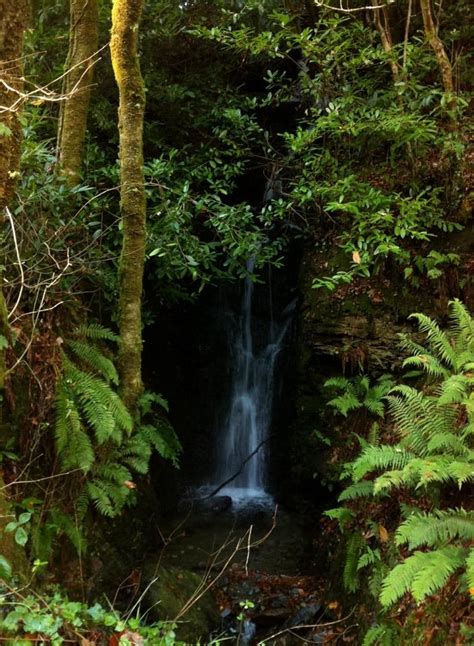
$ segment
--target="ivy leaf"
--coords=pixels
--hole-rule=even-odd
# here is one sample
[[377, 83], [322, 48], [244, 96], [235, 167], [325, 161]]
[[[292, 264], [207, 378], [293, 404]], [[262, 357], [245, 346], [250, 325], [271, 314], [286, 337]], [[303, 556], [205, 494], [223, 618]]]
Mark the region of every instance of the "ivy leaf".
[[32, 514], [28, 512], [21, 513], [18, 519], [18, 523], [21, 525], [25, 524], [30, 521]]
[[27, 543], [28, 539], [28, 537], [27, 533], [23, 527], [18, 527], [18, 528], [15, 534], [15, 542], [19, 545], [23, 547]]

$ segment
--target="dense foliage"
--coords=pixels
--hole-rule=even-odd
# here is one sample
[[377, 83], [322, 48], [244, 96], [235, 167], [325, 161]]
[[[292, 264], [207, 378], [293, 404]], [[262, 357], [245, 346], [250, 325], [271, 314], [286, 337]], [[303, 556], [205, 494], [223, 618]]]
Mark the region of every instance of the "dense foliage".
[[[205, 298], [213, 288], [249, 277], [262, 282], [265, 267], [287, 268], [289, 258], [309, 258], [313, 273], [308, 291], [335, 307], [362, 293], [380, 301], [389, 276], [403, 286], [393, 300], [409, 292], [425, 302], [436, 285], [443, 297], [425, 313], [412, 315], [420, 334], [402, 336], [400, 351], [410, 372], [400, 379], [396, 363], [367, 371], [361, 359], [346, 374], [327, 379], [322, 397], [345, 429], [357, 430], [358, 442], [318, 430], [320, 442], [334, 452], [328, 479], [333, 490], [341, 473], [346, 486], [340, 495], [341, 506], [326, 513], [343, 534], [346, 558], [341, 576], [347, 594], [361, 590], [361, 577], [368, 577], [374, 621], [363, 644], [388, 644], [401, 637], [393, 609], [445, 599], [454, 589], [467, 605], [474, 589], [474, 517], [469, 505], [473, 476], [473, 417], [474, 325], [469, 309], [471, 259], [463, 255], [472, 227], [472, 35], [468, 0], [327, 3], [301, 0], [147, 0], [88, 0], [92, 30], [83, 33], [77, 0], [24, 1], [23, 22], [4, 23], [7, 5], [0, 0], [0, 277], [0, 493], [1, 530], [0, 573], [10, 611], [1, 613], [0, 628], [8, 637], [37, 632], [54, 643], [99, 628], [142, 633], [154, 643], [173, 644], [174, 634], [167, 626], [145, 629], [137, 619], [123, 623], [116, 612], [72, 601], [61, 595], [15, 596], [24, 579], [40, 589], [47, 579], [61, 581], [60, 562], [76, 559], [82, 584], [103, 519], [118, 519], [150, 494], [152, 470], [179, 467], [182, 445], [171, 424], [164, 390], [148, 375], [144, 386], [140, 358], [143, 330], [158, 338], [159, 352], [169, 343], [159, 325], [164, 316]], [[300, 449], [316, 479], [322, 478], [303, 432]], [[433, 319], [453, 297], [447, 332]], [[65, 109], [76, 107], [77, 129], [64, 129]], [[131, 129], [140, 143], [127, 146], [126, 130], [132, 113], [138, 125]], [[94, 52], [75, 64], [78, 44]], [[110, 28], [121, 45], [108, 49]], [[162, 369], [159, 356], [148, 359], [158, 373]], [[4, 34], [9, 33], [16, 47], [6, 48]], [[119, 67], [130, 62], [131, 76]], [[127, 316], [134, 315], [133, 335]], [[120, 128], [116, 116], [120, 95]]]

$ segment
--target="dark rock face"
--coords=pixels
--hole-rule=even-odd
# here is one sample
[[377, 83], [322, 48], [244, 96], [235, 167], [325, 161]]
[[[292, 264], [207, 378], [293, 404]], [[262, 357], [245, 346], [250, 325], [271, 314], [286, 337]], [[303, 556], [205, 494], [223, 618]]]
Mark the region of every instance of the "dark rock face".
[[282, 458], [278, 470], [285, 475], [277, 492], [282, 500], [293, 503], [302, 498], [324, 501], [328, 499], [328, 491], [321, 488], [321, 482], [332, 480], [327, 458], [329, 450], [320, 437], [329, 438], [333, 447], [343, 442], [354, 429], [338, 427], [340, 423], [326, 406], [328, 394], [322, 386], [329, 377], [344, 374], [347, 378], [365, 371], [373, 379], [385, 373], [400, 371], [404, 356], [399, 345], [399, 333], [413, 333], [414, 327], [407, 317], [414, 312], [423, 312], [443, 322], [447, 319], [449, 301], [456, 297], [462, 299], [471, 309], [474, 304], [474, 286], [469, 274], [474, 248], [474, 236], [472, 230], [466, 230], [459, 234], [446, 235], [439, 241], [440, 251], [457, 253], [460, 257], [460, 266], [445, 274], [442, 281], [420, 278], [420, 287], [415, 287], [404, 278], [402, 266], [388, 266], [377, 277], [356, 279], [352, 284], [342, 286], [333, 291], [312, 288], [313, 279], [330, 275], [343, 268], [347, 259], [341, 258], [341, 250], [333, 246], [323, 247], [308, 246], [303, 253], [299, 282], [300, 304], [294, 351], [296, 363], [291, 391], [294, 415], [287, 433], [287, 446], [282, 445], [277, 453]]

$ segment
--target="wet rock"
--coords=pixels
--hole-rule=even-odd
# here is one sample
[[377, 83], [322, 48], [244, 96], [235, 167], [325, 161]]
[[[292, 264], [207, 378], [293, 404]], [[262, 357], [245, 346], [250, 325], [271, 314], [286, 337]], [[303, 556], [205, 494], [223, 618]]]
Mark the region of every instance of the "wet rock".
[[275, 609], [280, 608], [286, 608], [289, 604], [289, 598], [282, 594], [279, 594], [269, 600], [269, 605], [270, 607]]
[[285, 626], [290, 627], [294, 627], [300, 625], [308, 625], [315, 622], [322, 609], [321, 605], [318, 604], [302, 606], [286, 623]]
[[[144, 587], [149, 586], [146, 597], [150, 620], [174, 620], [188, 601], [192, 598], [202, 581], [202, 577], [192, 572], [178, 568], [171, 567], [155, 569], [153, 563], [144, 569], [143, 576]], [[203, 643], [210, 632], [220, 621], [219, 612], [213, 594], [207, 591], [178, 622], [176, 632], [178, 639], [188, 643], [196, 643], [200, 638]]]
[[257, 628], [255, 623], [245, 618], [242, 625], [242, 631], [240, 637], [240, 643], [245, 644], [249, 644], [254, 638], [256, 634]]
[[186, 503], [188, 506], [192, 506], [193, 510], [201, 514], [219, 514], [224, 512], [231, 508], [232, 504], [232, 497], [225, 495], [217, 495], [210, 498], [195, 499]]

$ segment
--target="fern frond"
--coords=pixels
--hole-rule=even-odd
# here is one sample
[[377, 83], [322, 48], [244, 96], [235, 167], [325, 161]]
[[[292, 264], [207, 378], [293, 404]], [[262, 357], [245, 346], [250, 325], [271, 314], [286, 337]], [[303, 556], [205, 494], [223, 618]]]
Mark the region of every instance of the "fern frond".
[[119, 513], [123, 506], [127, 497], [128, 489], [123, 486], [118, 486], [100, 479], [96, 479], [86, 484], [87, 493], [99, 512], [104, 516], [113, 517]]
[[367, 551], [361, 555], [357, 564], [357, 569], [358, 571], [364, 568], [372, 565], [381, 559], [380, 551], [377, 547], [374, 551], [369, 547], [367, 547]]
[[434, 547], [456, 539], [469, 541], [474, 540], [474, 512], [469, 512], [462, 509], [451, 509], [446, 511], [437, 510], [431, 513], [418, 512], [411, 515], [398, 527], [395, 537], [395, 541], [398, 546], [405, 544], [411, 549], [423, 546]]
[[122, 464], [120, 464], [116, 461], [115, 456], [111, 456], [111, 462], [102, 464], [95, 470], [94, 474], [97, 479], [104, 480], [108, 480], [116, 484], [123, 485], [124, 481], [132, 480], [131, 472]]
[[64, 533], [68, 538], [78, 554], [79, 555], [85, 554], [87, 547], [87, 542], [82, 532], [79, 524], [75, 523], [69, 515], [57, 509], [54, 509], [49, 512], [50, 521], [54, 526], [56, 533]]
[[89, 471], [94, 461], [94, 453], [90, 439], [81, 424], [79, 412], [71, 396], [67, 385], [63, 379], [58, 383], [56, 397], [56, 418], [55, 429], [56, 449], [62, 461], [64, 468], [68, 469], [79, 468], [85, 472]]
[[373, 484], [373, 488], [374, 494], [388, 494], [389, 491], [395, 488], [400, 488], [406, 483], [407, 477], [402, 470], [389, 470], [377, 477]]
[[77, 336], [81, 338], [85, 338], [97, 341], [100, 340], [106, 340], [118, 343], [119, 339], [118, 335], [108, 328], [96, 323], [86, 324], [80, 325], [76, 328], [75, 332]]
[[342, 415], [346, 418], [350, 411], [355, 410], [361, 407], [362, 403], [358, 399], [355, 394], [347, 390], [344, 394], [332, 399], [328, 401], [328, 405], [334, 408]]
[[333, 377], [326, 380], [323, 385], [325, 387], [334, 387], [339, 388], [344, 390], [347, 389], [350, 384], [350, 382], [347, 378], [343, 377]]
[[370, 628], [365, 635], [361, 646], [394, 646], [396, 637], [395, 631], [390, 627], [382, 625], [377, 625]]
[[473, 384], [471, 379], [465, 375], [461, 374], [455, 374], [444, 380], [441, 386], [438, 401], [438, 405], [440, 406], [457, 403], [462, 403], [468, 396]]
[[325, 515], [332, 519], [337, 521], [341, 530], [353, 519], [355, 515], [353, 511], [346, 507], [339, 507], [337, 508], [331, 509], [324, 512], [324, 516]]
[[408, 367], [417, 368], [422, 370], [432, 377], [445, 377], [450, 373], [441, 363], [437, 358], [425, 352], [425, 353], [408, 357], [403, 362], [403, 367]]
[[362, 549], [365, 547], [366, 543], [363, 537], [358, 533], [353, 533], [348, 540], [346, 550], [346, 558], [343, 573], [343, 582], [345, 589], [351, 592], [355, 592], [359, 586], [357, 566]]
[[459, 299], [455, 299], [450, 302], [450, 311], [451, 327], [457, 336], [456, 348], [457, 354], [466, 350], [466, 349], [472, 353], [474, 349], [474, 321], [466, 307]]
[[462, 461], [459, 459], [450, 463], [447, 467], [449, 477], [456, 481], [459, 488], [466, 483], [470, 482], [474, 482], [474, 464], [472, 458]]
[[414, 455], [402, 447], [398, 446], [385, 446], [367, 446], [363, 451], [360, 457], [355, 460], [353, 464], [353, 476], [355, 481], [361, 480], [364, 476], [373, 471], [377, 471], [390, 468], [397, 469], [402, 469], [409, 461], [415, 457]]
[[367, 480], [365, 480], [360, 482], [356, 482], [350, 485], [339, 495], [338, 500], [340, 502], [357, 499], [363, 497], [367, 497], [373, 495], [374, 489], [374, 482]]
[[456, 455], [468, 455], [469, 451], [463, 438], [448, 432], [442, 432], [440, 433], [435, 433], [429, 440], [427, 444], [427, 453], [447, 452]]
[[450, 576], [463, 565], [465, 554], [464, 548], [448, 546], [431, 552], [424, 552], [418, 551], [393, 568], [383, 582], [380, 600], [382, 606], [387, 607], [392, 605], [409, 591], [418, 603], [436, 592], [444, 586]]
[[177, 435], [169, 424], [163, 422], [160, 426], [149, 424], [142, 425], [138, 430], [137, 437], [144, 439], [164, 458], [172, 461], [175, 466], [178, 466], [177, 458], [182, 449]]
[[107, 357], [97, 348], [90, 344], [78, 341], [68, 340], [67, 344], [81, 361], [85, 362], [91, 368], [96, 372], [102, 375], [107, 381], [111, 382], [115, 385], [118, 385], [119, 380], [117, 371], [113, 362]]
[[468, 553], [466, 560], [466, 575], [468, 587], [470, 590], [474, 589], [474, 548], [471, 548]]
[[456, 354], [446, 334], [433, 319], [421, 313], [416, 313], [408, 317], [417, 321], [420, 331], [424, 333], [433, 351], [437, 354], [437, 358], [447, 365], [450, 368], [455, 368], [456, 364]]

